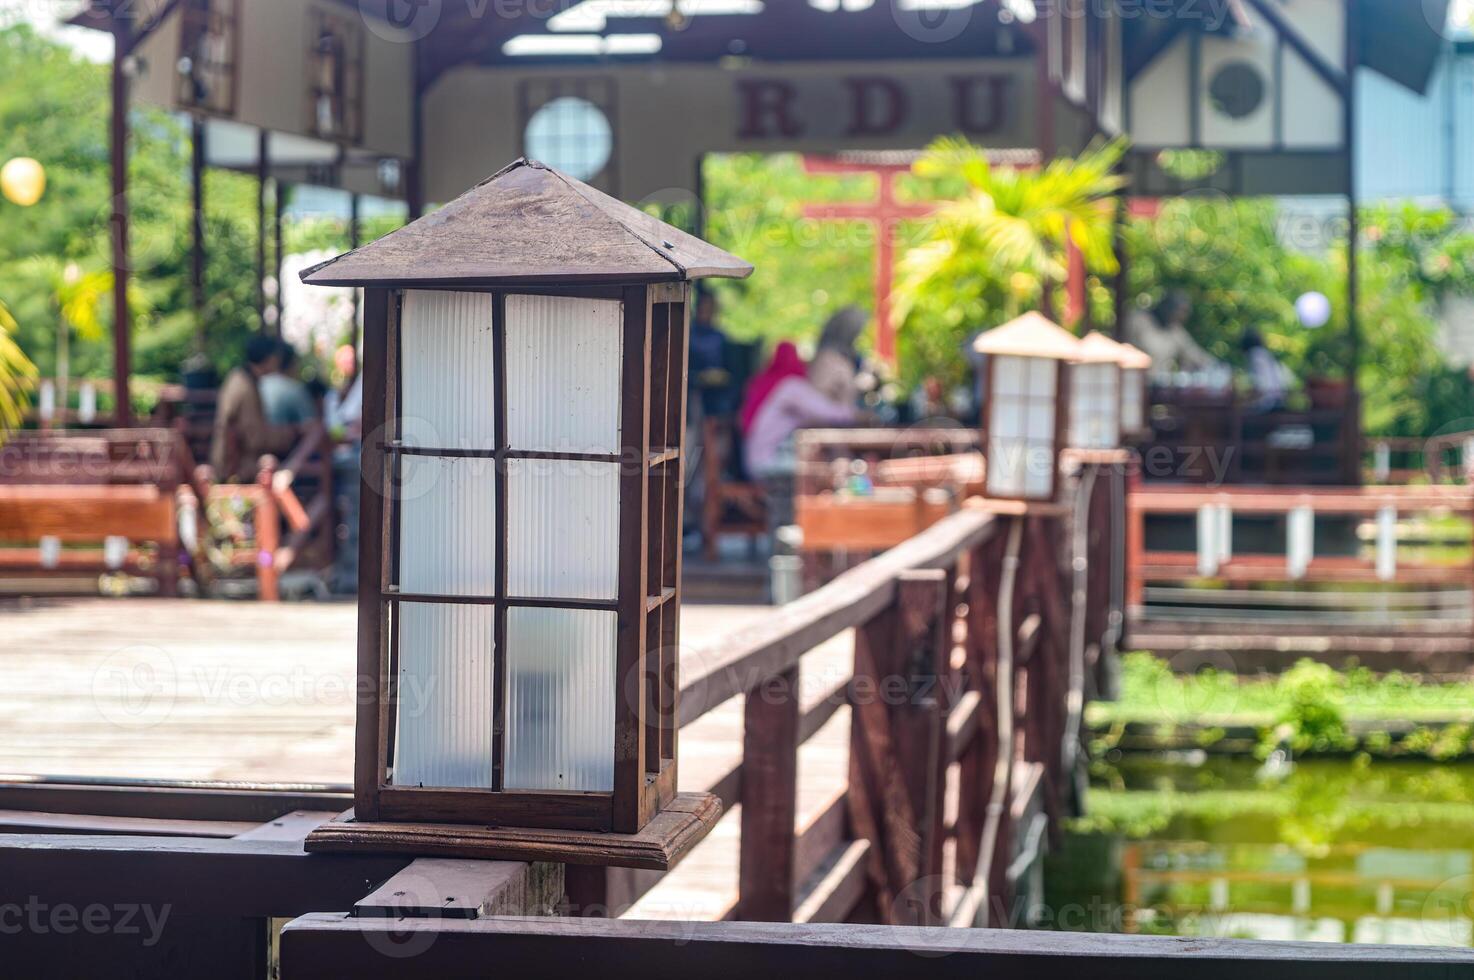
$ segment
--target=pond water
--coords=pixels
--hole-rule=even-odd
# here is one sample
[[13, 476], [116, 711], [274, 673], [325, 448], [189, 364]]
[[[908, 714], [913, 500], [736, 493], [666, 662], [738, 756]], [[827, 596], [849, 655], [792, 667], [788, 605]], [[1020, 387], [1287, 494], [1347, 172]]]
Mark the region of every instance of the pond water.
[[1067, 930], [1310, 941], [1470, 946], [1474, 941], [1474, 764], [1318, 759], [1266, 767], [1254, 760], [1190, 753], [1120, 756], [1095, 765], [1084, 817], [1072, 823], [1045, 867], [1041, 900], [1028, 903], [1034, 926]]

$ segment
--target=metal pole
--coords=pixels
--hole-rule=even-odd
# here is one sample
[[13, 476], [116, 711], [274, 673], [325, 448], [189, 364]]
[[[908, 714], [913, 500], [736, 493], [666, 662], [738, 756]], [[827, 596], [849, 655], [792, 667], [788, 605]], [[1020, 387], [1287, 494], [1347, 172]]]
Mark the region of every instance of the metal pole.
[[129, 255], [128, 248], [129, 222], [127, 164], [129, 85], [124, 63], [131, 50], [131, 32], [128, 22], [123, 17], [114, 17], [112, 26], [115, 48], [111, 70], [110, 162], [112, 203], [111, 224], [111, 251], [113, 278], [115, 413], [117, 426], [126, 427], [132, 424], [130, 389], [131, 359], [130, 342], [131, 320], [128, 302]]
[[[356, 250], [361, 245], [361, 195], [353, 193], [350, 198], [349, 232], [350, 250]], [[360, 338], [360, 318], [362, 299], [361, 291], [355, 289], [353, 295], [353, 312], [351, 328], [350, 344], [357, 350]]]
[[1349, 444], [1344, 448], [1343, 479], [1350, 484], [1361, 484], [1361, 457], [1362, 423], [1358, 375], [1362, 354], [1362, 342], [1359, 313], [1359, 202], [1357, 185], [1356, 146], [1357, 130], [1356, 107], [1356, 73], [1359, 56], [1359, 27], [1356, 3], [1346, 4], [1345, 53], [1345, 89], [1343, 94], [1346, 188], [1348, 211], [1347, 238], [1347, 326], [1348, 348], [1347, 387], [1349, 415], [1347, 422]]
[[266, 201], [270, 167], [269, 154], [269, 132], [263, 129], [258, 132], [257, 187], [257, 242], [256, 261], [258, 277], [258, 310], [262, 332], [268, 332], [266, 313], [268, 302], [265, 285], [267, 274], [267, 248], [266, 244], [267, 230]]
[[191, 185], [192, 195], [192, 225], [191, 270], [192, 302], [195, 324], [195, 347], [197, 351], [205, 350], [206, 332], [205, 313], [206, 299], [205, 276], [205, 238], [204, 215], [205, 200], [204, 179], [206, 152], [206, 132], [204, 120], [196, 115], [192, 120]]
[[285, 309], [284, 284], [282, 276], [284, 253], [283, 220], [286, 203], [286, 193], [284, 185], [279, 178], [273, 181], [274, 191], [274, 237], [275, 247], [274, 252], [276, 291], [275, 307], [277, 312], [275, 323], [269, 326], [268, 332], [273, 335], [280, 336]]

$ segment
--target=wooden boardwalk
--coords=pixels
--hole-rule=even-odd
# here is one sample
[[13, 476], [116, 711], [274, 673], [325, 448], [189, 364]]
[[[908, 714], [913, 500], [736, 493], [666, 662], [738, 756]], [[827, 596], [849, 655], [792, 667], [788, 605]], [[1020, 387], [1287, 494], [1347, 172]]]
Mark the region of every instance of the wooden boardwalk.
[[[352, 778], [356, 606], [351, 603], [273, 604], [201, 601], [82, 599], [0, 603], [0, 774], [350, 785]], [[641, 899], [629, 915], [647, 918], [719, 919], [729, 914], [737, 894], [739, 810], [734, 809], [687, 860]], [[849, 709], [842, 706], [800, 750], [798, 827], [844, 818], [842, 796], [848, 779]], [[736, 697], [681, 730], [680, 785], [683, 790], [708, 790], [742, 761], [742, 700]], [[706, 650], [772, 609], [753, 606], [686, 605], [682, 614], [684, 672], [696, 671]], [[845, 631], [803, 657], [800, 683], [807, 705], [832, 695], [852, 673], [853, 634]]]

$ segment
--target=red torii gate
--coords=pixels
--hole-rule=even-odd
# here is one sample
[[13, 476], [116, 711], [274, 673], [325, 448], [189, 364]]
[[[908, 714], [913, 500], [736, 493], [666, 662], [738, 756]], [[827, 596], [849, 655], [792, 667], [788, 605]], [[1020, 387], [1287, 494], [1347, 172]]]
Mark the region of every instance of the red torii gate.
[[[896, 198], [895, 177], [912, 172], [910, 163], [854, 160], [804, 155], [803, 166], [807, 173], [829, 175], [871, 175], [877, 179], [877, 195], [868, 201], [803, 205], [803, 217], [816, 220], [866, 221], [876, 232], [874, 267], [874, 285], [876, 332], [875, 355], [888, 364], [896, 365], [896, 325], [891, 320], [891, 304], [895, 259], [895, 231], [902, 221], [928, 217], [941, 202], [904, 203]], [[1068, 307], [1065, 319], [1072, 325], [1087, 313], [1086, 278], [1082, 255], [1071, 245], [1067, 285]], [[1038, 160], [1017, 166], [1036, 167]]]
[[876, 232], [874, 283], [876, 322], [875, 354], [892, 366], [896, 362], [895, 327], [890, 317], [895, 255], [895, 230], [901, 221], [928, 216], [934, 209], [935, 203], [907, 204], [896, 199], [894, 178], [911, 170], [910, 163], [863, 162], [805, 155], [803, 161], [804, 171], [814, 174], [874, 175], [877, 179], [878, 195], [870, 201], [804, 205], [803, 217], [818, 220], [866, 221]]

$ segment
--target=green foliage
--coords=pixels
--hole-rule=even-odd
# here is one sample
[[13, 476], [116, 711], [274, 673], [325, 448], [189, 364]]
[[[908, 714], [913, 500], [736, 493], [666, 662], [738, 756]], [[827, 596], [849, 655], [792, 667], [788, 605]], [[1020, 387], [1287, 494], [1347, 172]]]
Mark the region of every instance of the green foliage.
[[815, 176], [804, 172], [799, 155], [719, 154], [704, 158], [703, 185], [707, 208], [704, 235], [711, 241], [754, 264], [754, 275], [743, 281], [719, 280], [709, 284], [722, 302], [721, 326], [732, 338], [743, 341], [816, 341], [825, 319], [842, 306], [855, 305], [873, 311], [874, 232], [867, 223], [805, 218], [803, 205], [874, 199], [874, 180], [864, 177]]
[[[0, 161], [22, 154], [38, 158], [47, 169], [47, 192], [38, 204], [24, 209], [0, 200], [0, 298], [14, 318], [9, 337], [47, 376], [57, 373], [58, 318], [71, 322], [76, 337], [70, 351], [72, 377], [110, 377], [112, 328], [107, 67], [89, 62], [23, 24], [0, 31]], [[131, 111], [130, 167], [130, 307], [133, 319], [134, 370], [144, 381], [176, 377], [182, 361], [195, 349], [197, 326], [189, 274], [191, 232], [188, 128], [178, 117], [141, 105]], [[239, 362], [245, 341], [259, 329], [257, 261], [256, 181], [250, 175], [212, 169], [205, 175], [206, 307], [203, 318], [204, 350], [220, 372]], [[288, 246], [300, 238], [346, 247], [346, 231], [332, 222], [289, 222]], [[58, 273], [75, 264], [86, 284], [74, 284], [77, 295], [64, 301], [55, 285]], [[365, 234], [382, 233], [373, 222]]]
[[[1289, 224], [1273, 201], [1228, 199], [1189, 197], [1168, 201], [1155, 219], [1134, 219], [1127, 228], [1132, 304], [1145, 309], [1173, 290], [1184, 291], [1195, 305], [1189, 329], [1210, 352], [1229, 363], [1241, 363], [1238, 342], [1245, 328], [1254, 327], [1297, 378], [1342, 377], [1351, 354], [1347, 344], [1344, 228], [1318, 222], [1305, 251], [1291, 246], [1307, 229]], [[1360, 253], [1361, 388], [1364, 426], [1372, 434], [1427, 435], [1447, 422], [1468, 416], [1468, 381], [1445, 367], [1435, 346], [1437, 305], [1448, 296], [1474, 294], [1474, 236], [1460, 230], [1452, 212], [1406, 205], [1369, 208], [1362, 211], [1363, 247]], [[1332, 298], [1333, 320], [1316, 331], [1300, 326], [1293, 307], [1296, 297], [1314, 289]]]
[[14, 340], [16, 325], [14, 318], [4, 304], [0, 302], [0, 443], [6, 434], [19, 426], [29, 401], [29, 393], [36, 376], [36, 369]]
[[899, 340], [903, 378], [913, 383], [931, 375], [949, 384], [966, 383], [969, 371], [961, 348], [970, 336], [1039, 306], [1044, 294], [1066, 280], [1069, 245], [1078, 247], [1089, 271], [1110, 275], [1116, 268], [1112, 245], [1114, 194], [1123, 184], [1114, 171], [1126, 145], [1119, 141], [1093, 148], [1077, 159], [1058, 159], [1039, 172], [991, 167], [983, 150], [958, 139], [942, 139], [933, 144], [913, 168], [918, 177], [931, 182], [935, 191], [953, 198], [928, 222], [926, 233], [901, 261], [895, 292], [895, 317], [901, 325]]
[[1347, 685], [1347, 677], [1328, 665], [1309, 660], [1301, 660], [1277, 681], [1285, 701], [1272, 728], [1266, 732], [1261, 746], [1265, 751], [1286, 744], [1297, 754], [1345, 749], [1355, 743], [1348, 730], [1344, 707], [1344, 695]]

